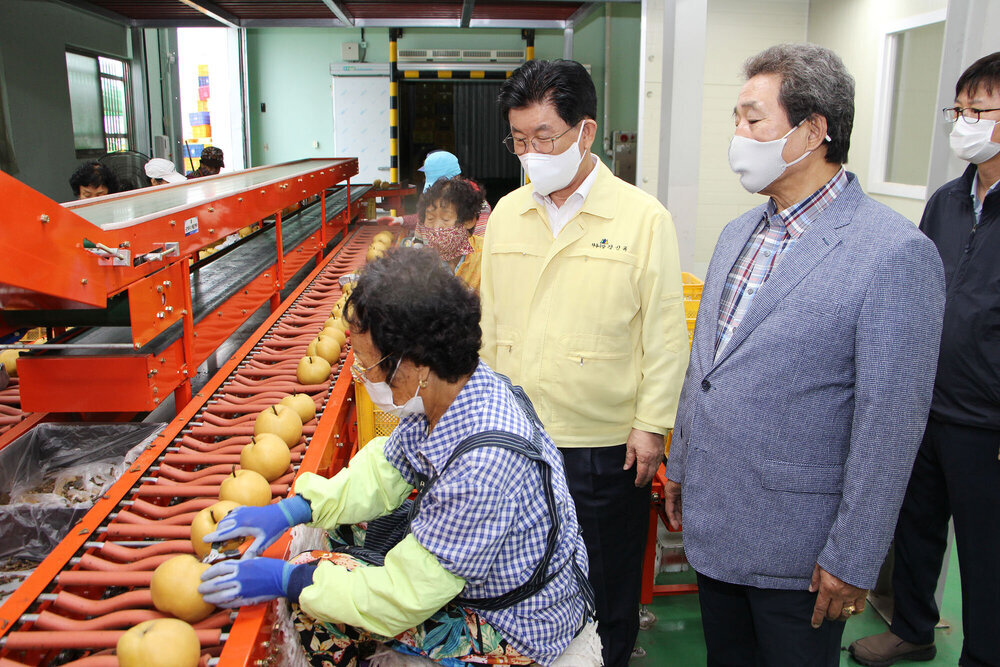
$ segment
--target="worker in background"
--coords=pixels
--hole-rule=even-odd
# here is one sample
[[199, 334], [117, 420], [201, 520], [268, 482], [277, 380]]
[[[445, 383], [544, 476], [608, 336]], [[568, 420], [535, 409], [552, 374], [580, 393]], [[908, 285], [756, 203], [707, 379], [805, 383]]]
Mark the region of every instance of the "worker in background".
[[729, 148], [729, 164], [746, 190], [768, 196], [768, 201], [730, 222], [722, 232], [709, 265], [667, 467], [666, 506], [672, 527], [683, 525], [685, 554], [696, 571], [708, 661], [712, 665], [768, 667], [839, 665], [845, 620], [862, 611], [885, 556], [928, 413], [945, 299], [943, 267], [934, 246], [908, 220], [864, 194], [855, 175], [844, 170], [854, 116], [854, 81], [836, 53], [812, 44], [774, 46], [750, 58], [743, 67], [746, 79], [734, 107], [735, 133]]
[[224, 166], [224, 155], [222, 149], [212, 146], [203, 148], [198, 169], [187, 174], [186, 178], [191, 179], [218, 174]]
[[[305, 472], [295, 481], [293, 497], [269, 506], [237, 508], [204, 540], [218, 543], [239, 535], [256, 538], [243, 557], [208, 568], [199, 589], [207, 602], [226, 607], [250, 605], [281, 596], [297, 604], [292, 613], [312, 665], [357, 665], [370, 656], [359, 653], [378, 641], [399, 652], [423, 656], [445, 664], [542, 665], [557, 667], [599, 667], [600, 651], [586, 575], [586, 554], [558, 453], [523, 393], [479, 360], [480, 307], [478, 298], [429, 249], [401, 248], [366, 266], [345, 306], [354, 357], [352, 374], [379, 408], [401, 419], [387, 440], [372, 439], [332, 479]], [[298, 564], [256, 556], [292, 525], [310, 523], [326, 530], [370, 520], [363, 545], [327, 555]], [[406, 500], [416, 485], [421, 489], [412, 504]]]
[[94, 160], [82, 163], [70, 177], [69, 183], [77, 200], [87, 199], [113, 193], [119, 192], [120, 188], [118, 180], [114, 173], [105, 165]]
[[912, 472], [895, 533], [893, 578], [894, 612], [890, 631], [855, 641], [849, 648], [856, 661], [865, 665], [889, 665], [901, 660], [931, 660], [935, 655], [934, 630], [939, 618], [935, 594], [948, 541], [948, 522], [953, 519], [961, 577], [963, 647], [960, 666], [1000, 666], [1000, 477], [1000, 217], [1000, 51], [977, 60], [958, 79], [953, 107], [944, 109], [945, 118], [952, 123], [950, 141], [953, 152], [969, 164], [962, 176], [937, 189], [926, 205], [919, 228], [936, 244], [944, 263], [948, 283], [943, 332], [929, 420]]
[[443, 261], [474, 290], [479, 290], [483, 239], [473, 234], [483, 201], [482, 193], [469, 182], [462, 179], [441, 179], [423, 193], [418, 202], [418, 213], [419, 223], [415, 228], [416, 235], [437, 251]]
[[[427, 191], [441, 179], [457, 179], [465, 181], [478, 190], [481, 196], [481, 204], [473, 234], [478, 237], [484, 237], [487, 221], [492, 210], [486, 199], [485, 187], [470, 178], [460, 176], [462, 172], [457, 156], [447, 151], [441, 150], [435, 150], [428, 153], [423, 164], [419, 171], [424, 172], [425, 178], [423, 192]], [[419, 222], [417, 214], [402, 216], [385, 216], [377, 219], [376, 223], [413, 227]]]
[[144, 169], [153, 186], [185, 182], [186, 178], [176, 170], [174, 163], [164, 158], [153, 158], [146, 163]]
[[629, 662], [638, 634], [642, 562], [650, 509], [650, 482], [663, 458], [665, 434], [671, 429], [689, 353], [677, 240], [670, 215], [654, 197], [618, 178], [590, 150], [597, 132], [595, 85], [584, 67], [577, 62], [532, 60], [519, 67], [502, 85], [499, 96], [500, 112], [511, 128], [504, 145], [519, 159], [531, 182], [502, 198], [493, 212], [485, 239], [482, 260], [483, 360], [526, 390], [565, 461], [566, 472], [590, 558], [605, 665], [619, 667]]
[[440, 150], [436, 150], [429, 153], [426, 157], [423, 165], [417, 170], [424, 173], [425, 179], [423, 191], [425, 192], [439, 180], [443, 178], [448, 179], [460, 176], [462, 172], [459, 162], [456, 156], [448, 151]]

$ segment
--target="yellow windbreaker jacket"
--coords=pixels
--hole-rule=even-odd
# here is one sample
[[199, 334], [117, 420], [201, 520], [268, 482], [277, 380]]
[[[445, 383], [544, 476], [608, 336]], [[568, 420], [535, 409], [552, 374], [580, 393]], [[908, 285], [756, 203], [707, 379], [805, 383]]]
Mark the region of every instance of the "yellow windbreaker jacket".
[[614, 176], [601, 161], [597, 178], [581, 210], [554, 239], [545, 211], [533, 198], [530, 184], [503, 197], [491, 215], [484, 243], [481, 284], [483, 343], [481, 356], [490, 366], [526, 389], [548, 433], [559, 447], [597, 447], [623, 444], [632, 428], [663, 434], [672, 427], [689, 354], [676, 235], [670, 215], [654, 197]]

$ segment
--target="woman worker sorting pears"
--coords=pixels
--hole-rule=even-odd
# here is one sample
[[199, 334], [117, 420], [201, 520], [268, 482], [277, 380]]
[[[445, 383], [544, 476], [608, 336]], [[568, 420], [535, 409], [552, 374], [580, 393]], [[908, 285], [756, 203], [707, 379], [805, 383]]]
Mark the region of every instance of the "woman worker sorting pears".
[[[359, 451], [348, 467], [329, 479], [305, 472], [296, 480], [293, 497], [265, 507], [242, 507], [229, 514], [204, 541], [217, 542], [247, 535], [255, 538], [242, 559], [220, 562], [205, 572], [199, 590], [208, 602], [228, 608], [284, 597], [298, 606], [297, 626], [312, 665], [362, 665], [375, 648], [400, 661], [390, 664], [597, 666], [602, 664], [586, 576], [587, 558], [559, 454], [523, 392], [477, 359], [481, 336], [479, 298], [429, 249], [403, 248], [372, 263], [362, 272], [345, 308], [354, 354], [353, 377], [364, 383], [374, 403], [402, 419], [387, 441], [373, 440]], [[420, 493], [409, 507], [408, 533], [385, 554], [383, 565], [365, 565], [341, 553], [299, 565], [258, 555], [292, 525], [307, 523], [330, 530], [387, 515], [401, 506], [416, 486]]]

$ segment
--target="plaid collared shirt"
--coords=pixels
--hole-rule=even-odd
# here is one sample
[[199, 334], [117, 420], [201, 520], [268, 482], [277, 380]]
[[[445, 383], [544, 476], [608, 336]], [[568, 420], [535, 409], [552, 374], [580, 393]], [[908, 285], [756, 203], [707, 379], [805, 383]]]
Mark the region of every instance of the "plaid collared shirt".
[[[525, 583], [544, 554], [550, 522], [539, 464], [509, 450], [482, 446], [457, 458], [427, 491], [410, 529], [415, 537], [451, 573], [467, 581], [462, 595], [471, 598], [494, 597]], [[584, 621], [584, 600], [568, 560], [574, 556], [585, 573], [589, 565], [573, 502], [567, 488], [562, 458], [549, 436], [543, 433], [543, 456], [552, 468], [552, 481], [560, 522], [557, 546], [548, 571], [561, 568], [558, 574], [537, 594], [509, 608], [479, 613], [520, 652], [546, 666], [562, 653]], [[499, 429], [531, 440], [532, 425], [501, 378], [482, 362], [428, 436], [426, 418], [420, 414], [402, 420], [385, 444], [385, 457], [410, 482], [417, 485], [417, 474], [429, 477], [441, 469], [456, 446], [472, 434]]]
[[774, 200], [769, 200], [765, 214], [744, 247], [729, 273], [723, 288], [718, 317], [716, 341], [716, 359], [723, 350], [748, 310], [755, 294], [770, 276], [783, 254], [790, 249], [805, 230], [833, 201], [849, 185], [845, 170], [841, 168], [836, 175], [810, 196], [778, 213]]

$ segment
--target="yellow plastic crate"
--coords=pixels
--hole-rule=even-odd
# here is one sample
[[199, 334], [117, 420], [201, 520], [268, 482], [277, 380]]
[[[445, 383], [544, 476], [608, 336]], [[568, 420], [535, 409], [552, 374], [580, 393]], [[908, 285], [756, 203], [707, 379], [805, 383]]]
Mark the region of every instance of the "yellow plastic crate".
[[209, 138], [212, 136], [211, 125], [200, 125], [192, 127], [192, 133], [195, 138]]
[[685, 316], [688, 318], [693, 318], [697, 317], [698, 312], [700, 304], [700, 300], [690, 299], [684, 299]]
[[701, 298], [704, 285], [703, 281], [692, 274], [687, 272], [682, 272], [682, 282], [683, 296], [685, 300], [693, 300], [697, 301]]
[[41, 340], [45, 340], [46, 336], [46, 331], [44, 327], [39, 327], [28, 331], [20, 340], [19, 342], [26, 343], [32, 343]]
[[376, 437], [390, 435], [398, 423], [398, 418], [383, 411], [374, 405], [366, 391], [363, 383], [354, 382], [356, 405], [359, 449]]

